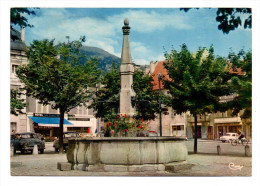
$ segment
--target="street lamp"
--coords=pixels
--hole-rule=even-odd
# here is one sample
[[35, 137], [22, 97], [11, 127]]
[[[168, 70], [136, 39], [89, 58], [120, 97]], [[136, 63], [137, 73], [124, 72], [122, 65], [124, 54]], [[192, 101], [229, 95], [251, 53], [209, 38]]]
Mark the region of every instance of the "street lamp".
[[162, 74], [160, 73], [157, 74], [159, 85], [159, 117], [160, 131], [160, 136], [162, 136], [162, 120], [161, 109], [162, 111], [161, 106], [161, 96], [160, 98], [161, 94], [161, 86]]

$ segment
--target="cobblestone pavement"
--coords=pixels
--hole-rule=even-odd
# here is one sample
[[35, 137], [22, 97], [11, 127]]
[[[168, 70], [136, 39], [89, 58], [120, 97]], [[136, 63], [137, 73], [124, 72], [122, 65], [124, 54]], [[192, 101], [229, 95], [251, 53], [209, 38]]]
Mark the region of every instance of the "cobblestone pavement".
[[[252, 176], [252, 157], [244, 157], [243, 148], [242, 146], [235, 149], [239, 152], [234, 152], [230, 155], [226, 155], [230, 151], [225, 152], [223, 155], [216, 155], [216, 146], [211, 144], [211, 146], [215, 146], [212, 150], [208, 150], [209, 154], [201, 150], [200, 150], [198, 154], [188, 154], [187, 164], [193, 164], [192, 168], [184, 170], [181, 170], [175, 173], [169, 172], [130, 172], [132, 173], [124, 172], [90, 172], [77, 170], [67, 171], [59, 171], [57, 168], [57, 162], [67, 162], [66, 154], [58, 154], [53, 151], [51, 144], [46, 144], [46, 154], [40, 154], [36, 155], [26, 154], [22, 155], [18, 154], [12, 157], [11, 158], [11, 175], [14, 176]], [[230, 163], [232, 163], [236, 166], [244, 166], [239, 170], [233, 170], [229, 168]], [[222, 151], [226, 149], [230, 150], [232, 144], [220, 144], [223, 150]], [[192, 151], [192, 147], [188, 143], [187, 147], [190, 152]], [[200, 142], [200, 144], [199, 150], [203, 145]]]

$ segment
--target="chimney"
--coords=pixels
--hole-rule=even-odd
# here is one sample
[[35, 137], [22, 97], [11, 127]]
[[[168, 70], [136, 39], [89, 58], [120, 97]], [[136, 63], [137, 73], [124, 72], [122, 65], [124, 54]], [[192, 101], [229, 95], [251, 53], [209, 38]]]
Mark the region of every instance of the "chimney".
[[154, 72], [155, 68], [155, 62], [151, 61], [150, 64], [150, 73], [152, 74]]
[[21, 41], [24, 42], [25, 42], [25, 27], [21, 27]]

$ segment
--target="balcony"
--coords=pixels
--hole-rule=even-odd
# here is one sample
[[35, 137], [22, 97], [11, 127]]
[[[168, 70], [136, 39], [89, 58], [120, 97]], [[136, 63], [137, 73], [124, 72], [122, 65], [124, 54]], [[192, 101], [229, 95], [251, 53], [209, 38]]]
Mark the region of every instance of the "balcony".
[[[197, 118], [197, 122], [201, 123], [202, 122], [209, 122], [210, 120], [210, 116], [209, 115], [203, 116], [205, 115], [201, 116], [198, 116]], [[191, 115], [187, 116], [187, 118], [188, 122], [192, 122], [191, 123], [195, 122], [194, 117]]]

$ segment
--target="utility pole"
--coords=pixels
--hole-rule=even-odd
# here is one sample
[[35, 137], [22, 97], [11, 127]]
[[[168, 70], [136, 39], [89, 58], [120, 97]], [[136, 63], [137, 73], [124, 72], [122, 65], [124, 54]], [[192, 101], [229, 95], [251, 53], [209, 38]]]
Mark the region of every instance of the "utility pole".
[[161, 105], [161, 96], [160, 98], [161, 94], [161, 83], [162, 77], [161, 73], [159, 73], [157, 74], [159, 85], [159, 117], [160, 131], [160, 136], [162, 136], [162, 117], [161, 110], [162, 112]]

